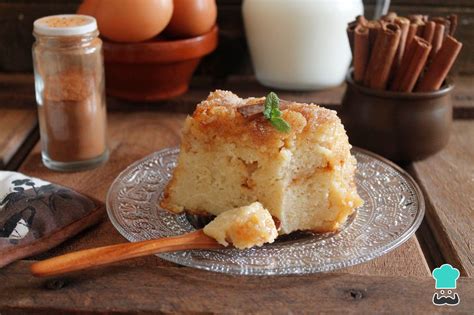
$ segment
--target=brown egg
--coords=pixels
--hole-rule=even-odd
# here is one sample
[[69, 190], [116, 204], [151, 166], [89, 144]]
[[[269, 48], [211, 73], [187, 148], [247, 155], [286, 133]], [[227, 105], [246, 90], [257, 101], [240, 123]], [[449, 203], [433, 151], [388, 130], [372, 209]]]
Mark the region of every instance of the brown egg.
[[100, 0], [84, 0], [80, 6], [79, 7], [77, 11], [78, 14], [88, 15], [91, 16], [95, 16], [96, 9], [98, 4]]
[[174, 0], [174, 11], [170, 22], [165, 31], [166, 34], [172, 37], [192, 37], [201, 35], [209, 31], [215, 25], [217, 14], [217, 9], [215, 0]]
[[[111, 40], [119, 42], [138, 42], [147, 40], [152, 38], [161, 32], [169, 22], [171, 18], [173, 10], [173, 0], [95, 0], [98, 1], [95, 9], [94, 16], [97, 20], [100, 33], [105, 37]], [[84, 5], [90, 1], [85, 1]]]

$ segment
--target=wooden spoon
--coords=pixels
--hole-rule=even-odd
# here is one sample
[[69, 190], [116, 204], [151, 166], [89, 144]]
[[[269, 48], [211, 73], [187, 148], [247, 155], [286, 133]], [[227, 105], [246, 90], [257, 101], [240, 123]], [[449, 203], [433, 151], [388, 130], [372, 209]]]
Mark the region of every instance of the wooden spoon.
[[212, 238], [204, 234], [202, 229], [190, 233], [173, 237], [130, 243], [126, 243], [89, 249], [74, 252], [52, 258], [32, 264], [30, 270], [33, 275], [39, 277], [60, 275], [69, 272], [81, 270], [93, 267], [100, 266], [129, 259], [159, 253], [195, 249], [203, 249], [220, 248], [224, 247]]

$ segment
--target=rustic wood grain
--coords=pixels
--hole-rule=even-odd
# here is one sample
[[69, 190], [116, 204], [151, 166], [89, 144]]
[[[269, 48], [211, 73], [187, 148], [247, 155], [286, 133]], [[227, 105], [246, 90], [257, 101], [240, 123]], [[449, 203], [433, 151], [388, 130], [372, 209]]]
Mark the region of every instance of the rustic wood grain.
[[453, 83], [454, 83], [455, 87], [452, 94], [452, 98], [454, 109], [454, 118], [461, 119], [474, 119], [474, 75], [470, 76], [459, 76], [451, 79]]
[[367, 313], [432, 314], [452, 312], [469, 313], [474, 309], [474, 279], [459, 278], [457, 291], [462, 301], [457, 307], [436, 307], [431, 302], [434, 291], [434, 280], [430, 277], [364, 276], [337, 273], [296, 276], [247, 277], [226, 275], [187, 268], [159, 267], [148, 266], [141, 268], [136, 268], [125, 265], [114, 266], [107, 270], [102, 269], [85, 271], [73, 276], [46, 280], [31, 277], [28, 270], [29, 262], [19, 262], [0, 271], [0, 313], [5, 314], [10, 312], [44, 314], [67, 311], [113, 313], [117, 312], [150, 313], [268, 313], [286, 314], [291, 313]]
[[[180, 114], [140, 111], [138, 112], [112, 112], [109, 116], [109, 140], [111, 153], [109, 162], [94, 170], [75, 173], [61, 173], [48, 170], [41, 162], [39, 145], [36, 146], [20, 169], [24, 173], [68, 186], [82, 193], [87, 194], [100, 200], [105, 201], [107, 190], [114, 179], [122, 170], [135, 161], [155, 151], [179, 144], [180, 131], [185, 115]], [[347, 271], [360, 274], [425, 276], [429, 274], [429, 270], [420, 249], [416, 238], [412, 238], [405, 244], [386, 255], [361, 265], [348, 268]], [[77, 237], [54, 249], [32, 259], [42, 259], [76, 250], [119, 243], [124, 241], [108, 220], [104, 220], [100, 225], [81, 234]], [[155, 265], [173, 265], [153, 256], [130, 261], [129, 264], [142, 266], [146, 264]]]
[[16, 1], [13, 3], [4, 3], [0, 1], [0, 45], [2, 48], [0, 55], [0, 68], [4, 71], [32, 71], [32, 62], [31, 49], [34, 39], [32, 33], [34, 20], [43, 16], [54, 14], [67, 13], [72, 13], [78, 4], [54, 3], [49, 2], [41, 3], [28, 3]]
[[389, 276], [397, 275], [401, 277], [411, 276], [416, 277], [430, 275], [431, 271], [419, 243], [417, 237], [413, 236], [406, 243], [385, 255], [369, 262], [342, 269], [342, 271], [362, 275], [370, 275]]
[[423, 252], [428, 265], [429, 269], [432, 270], [440, 266], [446, 262], [446, 261], [438, 244], [437, 244], [433, 233], [425, 219], [424, 219], [416, 233], [417, 239]]
[[14, 163], [13, 159], [21, 159], [22, 157], [16, 155], [23, 145], [29, 136], [34, 137], [34, 131], [37, 125], [37, 115], [35, 110], [23, 109], [18, 109], [0, 108], [0, 170], [6, 168], [12, 163]]
[[474, 155], [474, 121], [456, 121], [454, 125], [450, 141], [446, 148], [437, 154], [423, 161], [413, 163], [411, 172], [417, 180], [424, 192], [427, 206], [426, 219], [445, 260], [460, 269], [462, 275], [473, 277], [474, 273]]
[[[213, 80], [212, 78], [199, 76], [195, 77], [188, 92], [180, 96], [165, 101], [146, 103], [136, 102], [132, 103], [109, 97], [107, 101], [109, 111], [126, 111], [145, 110], [167, 112], [192, 113], [196, 104], [207, 97], [210, 91], [217, 89], [231, 90], [243, 97], [264, 96], [271, 91], [275, 91], [281, 99], [303, 102], [312, 102], [333, 109], [337, 110], [340, 105], [345, 89], [345, 84], [331, 89], [305, 92], [295, 92], [271, 89], [260, 85], [253, 76], [234, 75], [222, 80]], [[0, 73], [0, 103], [3, 108], [23, 108], [34, 109], [36, 105], [33, 76], [29, 74], [12, 74]], [[452, 95], [455, 118], [472, 119], [474, 115], [474, 76], [459, 76], [451, 79], [455, 85]]]

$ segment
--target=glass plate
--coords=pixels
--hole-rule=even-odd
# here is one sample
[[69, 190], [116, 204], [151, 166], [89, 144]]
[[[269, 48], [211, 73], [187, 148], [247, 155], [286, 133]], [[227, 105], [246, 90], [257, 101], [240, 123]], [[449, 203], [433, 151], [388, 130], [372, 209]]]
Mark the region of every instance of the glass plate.
[[[272, 244], [246, 250], [239, 250], [231, 248], [212, 250], [192, 250], [158, 254], [160, 258], [183, 265], [213, 271], [234, 274], [257, 275], [274, 275], [311, 273], [328, 271], [361, 263], [382, 255], [402, 244], [415, 232], [422, 220], [424, 213], [424, 200], [419, 188], [412, 178], [403, 170], [388, 160], [367, 151], [354, 147], [352, 151], [358, 162], [356, 180], [358, 191], [365, 203], [347, 221], [339, 232], [322, 234], [302, 233], [297, 232], [280, 238]], [[111, 186], [107, 196], [107, 210], [111, 221], [115, 227], [124, 237], [133, 242], [177, 235], [195, 230], [196, 221], [190, 216], [173, 214], [159, 207], [159, 200], [176, 164], [179, 148], [167, 148], [150, 155], [132, 164], [117, 177]]]

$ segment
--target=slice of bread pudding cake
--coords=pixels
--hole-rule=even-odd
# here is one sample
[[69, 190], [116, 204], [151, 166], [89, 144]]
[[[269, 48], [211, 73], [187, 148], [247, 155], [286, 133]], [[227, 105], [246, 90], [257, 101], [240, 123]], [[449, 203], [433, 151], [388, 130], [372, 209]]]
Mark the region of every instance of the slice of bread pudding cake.
[[242, 99], [230, 92], [218, 90], [209, 94], [207, 99], [198, 105], [193, 115], [186, 119], [182, 134], [181, 149], [176, 169], [165, 191], [161, 206], [176, 213], [187, 211], [191, 213], [217, 215], [225, 211], [259, 201], [280, 221], [280, 234], [285, 234], [298, 230], [310, 230], [318, 232], [335, 231], [362, 202], [357, 193], [354, 178], [356, 160], [350, 153], [350, 145], [343, 126], [335, 111], [322, 108], [316, 105], [287, 102], [281, 108], [281, 116], [292, 128], [287, 132], [280, 132], [262, 114], [265, 98], [254, 98]]

